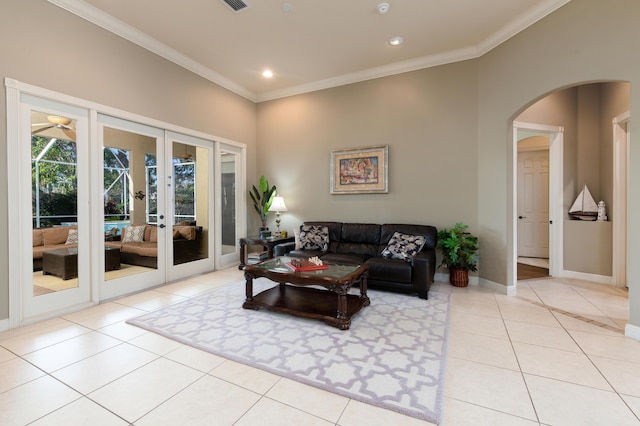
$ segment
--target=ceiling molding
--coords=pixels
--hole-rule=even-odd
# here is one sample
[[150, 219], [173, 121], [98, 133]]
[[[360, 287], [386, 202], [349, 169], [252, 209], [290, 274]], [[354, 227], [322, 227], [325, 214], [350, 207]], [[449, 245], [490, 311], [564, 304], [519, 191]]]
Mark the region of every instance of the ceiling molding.
[[47, 1], [123, 38], [172, 62], [249, 100], [256, 102], [256, 94], [252, 92], [188, 57], [142, 32], [80, 0], [47, 0]]
[[515, 19], [509, 22], [480, 43], [478, 45], [479, 56], [481, 56], [503, 43], [553, 12], [571, 1], [572, 0], [548, 0], [537, 5]]
[[90, 5], [81, 0], [46, 0], [49, 2], [105, 29], [190, 71], [216, 84], [253, 102], [261, 102], [369, 80], [480, 57], [572, 0], [547, 0], [502, 27], [477, 45], [456, 50], [386, 65], [284, 89], [257, 94], [217, 73], [209, 68], [138, 30]]
[[383, 66], [368, 69], [306, 84], [275, 91], [267, 92], [257, 95], [257, 102], [261, 102], [330, 88], [374, 79], [442, 65], [475, 58], [479, 56], [478, 50], [474, 47], [470, 47], [414, 59], [405, 61], [398, 62]]

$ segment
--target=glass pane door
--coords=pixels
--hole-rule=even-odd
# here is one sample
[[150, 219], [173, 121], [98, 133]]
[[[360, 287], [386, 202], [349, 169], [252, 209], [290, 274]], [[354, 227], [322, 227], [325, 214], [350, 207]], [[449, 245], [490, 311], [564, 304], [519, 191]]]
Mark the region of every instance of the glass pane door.
[[102, 186], [101, 201], [105, 208], [100, 230], [104, 237], [104, 256], [103, 263], [104, 282], [101, 294], [102, 299], [119, 296], [166, 282], [164, 265], [166, 257], [164, 240], [167, 235], [163, 205], [165, 197], [162, 159], [164, 150], [164, 130], [107, 116], [99, 115], [99, 122], [102, 150]]
[[88, 302], [90, 298], [89, 269], [89, 216], [86, 202], [88, 191], [88, 111], [44, 100], [25, 96], [22, 103], [23, 141], [21, 158], [28, 158], [29, 164], [23, 164], [20, 182], [30, 182], [30, 196], [21, 202], [29, 203], [29, 207], [20, 210], [31, 216], [27, 222], [29, 238], [22, 241], [31, 241], [30, 256], [25, 257], [24, 290], [24, 318], [38, 317], [58, 310]]
[[219, 168], [220, 172], [219, 179], [220, 184], [216, 197], [216, 204], [219, 208], [220, 238], [216, 240], [219, 256], [217, 263], [219, 268], [225, 268], [237, 264], [239, 260], [239, 249], [238, 240], [244, 233], [244, 221], [237, 219], [244, 217], [244, 205], [238, 197], [239, 188], [244, 188], [243, 152], [240, 148], [220, 143], [219, 148]]
[[168, 273], [169, 281], [195, 274], [213, 270], [212, 250], [210, 241], [212, 237], [213, 210], [210, 204], [210, 196], [213, 186], [213, 142], [194, 137], [176, 133], [168, 132], [171, 152], [166, 155], [172, 160], [168, 166], [171, 171], [168, 177], [171, 183], [169, 188], [170, 194], [172, 218], [166, 222], [168, 227], [170, 222], [172, 239], [167, 240], [167, 252], [172, 260]]

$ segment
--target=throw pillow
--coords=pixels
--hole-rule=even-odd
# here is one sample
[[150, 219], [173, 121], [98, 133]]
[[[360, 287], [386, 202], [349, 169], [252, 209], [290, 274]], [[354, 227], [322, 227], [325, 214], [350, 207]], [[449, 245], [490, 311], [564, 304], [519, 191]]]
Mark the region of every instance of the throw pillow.
[[400, 259], [409, 262], [423, 247], [426, 241], [425, 237], [420, 235], [413, 235], [395, 232], [382, 252], [382, 256], [386, 258]]
[[124, 234], [122, 242], [144, 242], [144, 236], [146, 225], [141, 225], [139, 226], [129, 226], [124, 229]]
[[298, 227], [299, 228], [294, 228], [294, 236], [295, 246], [295, 250], [299, 250], [301, 246], [300, 243], [300, 228]]
[[315, 250], [328, 251], [329, 241], [328, 227], [324, 226], [308, 225], [302, 225], [300, 228], [300, 248], [303, 250]]
[[78, 244], [78, 233], [77, 229], [69, 229], [67, 239], [65, 244]]

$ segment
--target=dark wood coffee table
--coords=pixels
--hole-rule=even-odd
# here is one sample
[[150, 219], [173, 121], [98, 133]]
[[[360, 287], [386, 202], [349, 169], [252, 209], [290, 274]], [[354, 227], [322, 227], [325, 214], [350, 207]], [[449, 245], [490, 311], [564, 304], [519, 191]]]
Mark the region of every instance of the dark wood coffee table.
[[[43, 275], [54, 275], [65, 280], [78, 277], [78, 251], [76, 246], [71, 248], [64, 248], [53, 250], [43, 252], [43, 262], [42, 271]], [[117, 248], [105, 247], [105, 271], [120, 269], [121, 265], [120, 260], [120, 250]]]
[[[291, 259], [287, 257], [279, 257], [254, 265], [245, 266], [246, 292], [246, 300], [243, 304], [243, 308], [256, 310], [262, 307], [274, 311], [282, 312], [306, 318], [319, 319], [342, 330], [348, 329], [351, 324], [351, 318], [364, 307], [371, 305], [367, 293], [368, 265], [342, 265], [330, 264], [328, 269], [304, 272], [292, 272], [286, 265]], [[253, 296], [253, 280], [260, 277], [265, 277], [279, 284], [276, 286]], [[360, 295], [348, 294], [350, 288], [358, 283], [360, 291]], [[308, 286], [320, 286], [326, 289], [312, 288]]]

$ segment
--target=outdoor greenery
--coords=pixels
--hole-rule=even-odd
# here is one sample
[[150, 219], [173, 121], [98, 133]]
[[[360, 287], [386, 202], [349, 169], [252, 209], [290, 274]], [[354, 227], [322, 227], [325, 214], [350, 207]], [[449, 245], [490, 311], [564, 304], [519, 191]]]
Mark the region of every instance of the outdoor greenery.
[[[76, 163], [77, 159], [75, 142], [59, 140], [49, 146], [50, 139], [36, 135], [32, 137], [32, 211], [34, 219], [33, 227], [48, 227], [70, 221], [76, 221], [77, 203], [77, 178]], [[37, 216], [43, 217], [37, 224]]]
[[[56, 140], [34, 134], [32, 138], [32, 211], [34, 228], [50, 227], [65, 222], [77, 222], [77, 162], [76, 143], [72, 141]], [[129, 151], [106, 146], [103, 151], [104, 183], [104, 207], [105, 221], [129, 219], [130, 205], [130, 166]], [[173, 162], [174, 215], [177, 221], [184, 220], [195, 220], [195, 162], [174, 157]], [[148, 223], [157, 223], [157, 169], [156, 156], [148, 153], [145, 157], [146, 173], [146, 187], [142, 193], [146, 195], [140, 199], [146, 199]]]

